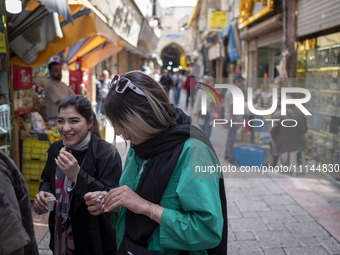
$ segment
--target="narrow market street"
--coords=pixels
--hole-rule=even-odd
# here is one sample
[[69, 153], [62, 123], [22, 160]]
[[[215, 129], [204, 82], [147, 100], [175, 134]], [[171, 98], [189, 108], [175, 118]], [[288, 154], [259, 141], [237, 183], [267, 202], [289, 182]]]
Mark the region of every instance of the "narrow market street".
[[[2, 0], [0, 7], [0, 255], [25, 254], [58, 255], [63, 254], [104, 254], [124, 253], [139, 255], [153, 251], [157, 254], [271, 255], [340, 255], [340, 0], [52, 0]], [[87, 201], [100, 202], [103, 212], [118, 211], [118, 215], [104, 213], [95, 217], [90, 214], [84, 199], [84, 193]], [[50, 220], [49, 213], [43, 214], [47, 210], [55, 210]], [[226, 240], [226, 216], [229, 233]], [[53, 240], [53, 253], [48, 245]], [[109, 120], [113, 120], [117, 136]], [[109, 187], [116, 187], [105, 194]]]
[[[289, 174], [267, 174], [255, 177], [245, 175], [241, 177], [231, 178], [225, 173], [225, 182], [227, 197], [229, 231], [228, 236], [228, 255], [248, 255], [252, 254], [279, 255], [283, 254], [296, 255], [308, 255], [315, 254], [319, 255], [334, 254], [340, 254], [340, 184], [329, 176], [321, 174], [311, 173], [300, 175], [293, 177]], [[47, 222], [48, 216], [43, 214], [39, 216], [33, 213], [37, 240], [39, 244], [40, 255], [52, 254], [48, 247], [49, 241], [49, 234]], [[220, 127], [213, 129], [211, 140], [220, 159], [222, 165], [229, 165], [223, 158], [227, 129]], [[128, 148], [123, 141], [117, 138], [117, 147], [124, 161]], [[106, 139], [111, 142], [113, 138], [113, 129], [108, 126]], [[185, 102], [185, 97], [182, 92], [179, 106], [184, 108]]]

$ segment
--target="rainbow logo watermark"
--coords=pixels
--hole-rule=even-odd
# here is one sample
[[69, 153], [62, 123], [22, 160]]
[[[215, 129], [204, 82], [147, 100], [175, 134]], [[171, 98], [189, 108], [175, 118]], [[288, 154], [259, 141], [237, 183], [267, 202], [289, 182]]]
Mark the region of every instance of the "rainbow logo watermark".
[[[206, 115], [207, 113], [207, 101], [206, 94], [202, 94], [201, 109], [201, 113], [202, 115]], [[196, 82], [199, 84], [208, 88], [215, 94], [218, 99], [221, 106], [222, 106], [222, 101], [217, 91], [211, 86], [207, 84], [200, 82]], [[212, 93], [208, 90], [200, 86], [200, 87], [197, 88], [200, 89], [207, 93], [212, 99], [215, 105], [217, 106], [217, 103]]]

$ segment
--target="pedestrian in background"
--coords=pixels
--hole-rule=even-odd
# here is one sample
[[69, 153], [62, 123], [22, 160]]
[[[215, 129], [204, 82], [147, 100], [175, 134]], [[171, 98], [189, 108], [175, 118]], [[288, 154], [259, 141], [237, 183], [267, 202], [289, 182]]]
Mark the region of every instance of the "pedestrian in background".
[[[190, 167], [193, 161], [198, 166], [209, 166], [219, 164], [218, 160], [208, 139], [199, 129], [190, 125], [191, 119], [181, 110], [172, 105], [160, 84], [142, 72], [132, 71], [121, 77], [115, 76], [112, 82], [112, 86], [104, 104], [105, 112], [113, 126], [116, 134], [131, 142], [119, 188], [112, 189], [107, 193], [102, 201], [102, 206], [97, 203], [101, 201], [91, 197], [91, 192], [85, 195], [86, 203], [90, 212], [94, 215], [101, 215], [105, 212], [112, 212], [112, 217], [117, 236], [118, 254], [148, 254], [152, 251], [163, 254], [178, 254], [182, 251], [196, 252], [194, 254], [207, 254], [208, 249], [214, 248], [215, 254], [221, 255], [226, 254], [226, 235], [227, 231], [226, 204], [223, 178], [192, 178]], [[113, 210], [120, 210], [117, 215]]]
[[35, 255], [39, 254], [34, 232], [33, 220], [31, 210], [31, 206], [28, 195], [28, 190], [27, 185], [21, 173], [12, 160], [0, 150], [0, 254], [7, 255], [15, 255], [20, 254], [31, 255]]
[[56, 124], [57, 114], [57, 109], [60, 102], [66, 97], [70, 95], [74, 95], [75, 93], [72, 88], [68, 86], [63, 82], [61, 81], [62, 77], [62, 65], [58, 62], [55, 61], [48, 64], [48, 68], [50, 73], [50, 77], [44, 86], [44, 91], [47, 117], [50, 125], [54, 126]]
[[184, 89], [185, 89], [187, 93], [186, 100], [186, 110], [188, 109], [189, 103], [189, 98], [190, 100], [190, 104], [192, 108], [194, 104], [195, 89], [197, 86], [197, 80], [193, 73], [192, 69], [190, 69], [187, 77], [184, 83], [183, 88]]
[[62, 139], [52, 144], [48, 152], [48, 158], [41, 176], [40, 192], [34, 198], [34, 208], [39, 213], [48, 213], [46, 197], [53, 197], [58, 201], [55, 210], [50, 212], [49, 221], [49, 228], [51, 236], [50, 243], [50, 249], [56, 254], [100, 254], [115, 254], [116, 247], [115, 242], [115, 232], [110, 223], [110, 215], [104, 214], [94, 218], [88, 211], [83, 197], [87, 192], [108, 190], [118, 186], [122, 168], [120, 155], [114, 146], [100, 138], [97, 120], [90, 101], [82, 95], [74, 95], [66, 98], [61, 102], [58, 108], [58, 123], [57, 127]]
[[170, 90], [173, 86], [173, 82], [169, 74], [169, 72], [166, 68], [165, 70], [164, 68], [163, 73], [161, 77], [159, 82], [163, 85], [163, 87], [169, 97], [169, 92]]
[[[237, 130], [240, 126], [236, 124], [230, 124], [232, 120], [232, 122], [238, 122], [237, 116], [233, 114], [233, 96], [230, 90], [227, 90], [226, 94], [225, 95], [225, 116], [229, 123], [228, 128], [228, 132], [226, 144], [225, 155], [224, 159], [228, 160], [230, 164], [237, 164], [234, 157], [234, 145], [236, 138], [237, 134], [236, 132]], [[243, 90], [244, 84], [245, 79], [241, 76], [235, 76], [234, 80], [233, 81], [234, 85]]]
[[104, 70], [102, 74], [101, 88], [100, 93], [101, 97], [100, 104], [98, 107], [100, 111], [100, 114], [104, 114], [103, 108], [103, 104], [106, 97], [108, 93], [109, 89], [108, 87], [111, 81], [109, 77], [111, 76], [107, 70]]
[[[285, 163], [282, 159], [285, 154], [289, 159], [288, 163], [292, 165], [298, 165], [298, 153], [304, 151], [306, 146], [306, 140], [305, 135], [308, 129], [307, 124], [306, 118], [304, 114], [292, 104], [288, 104], [286, 107], [286, 115], [281, 115], [281, 109], [276, 110], [273, 114], [272, 119], [276, 119], [280, 121], [273, 122], [273, 126], [270, 131], [272, 138], [272, 153], [274, 160], [273, 164], [277, 165], [279, 160], [280, 163]], [[281, 125], [282, 120], [288, 120], [290, 119], [297, 121], [297, 125], [290, 127], [286, 127]], [[289, 96], [287, 98], [291, 99]]]
[[176, 71], [175, 74], [172, 75], [172, 81], [174, 89], [174, 100], [175, 106], [178, 106], [180, 97], [180, 93], [184, 83], [182, 73], [181, 75], [180, 71]]
[[[204, 114], [201, 112], [202, 108], [202, 96], [207, 94], [206, 92], [200, 89], [198, 89], [198, 90], [195, 97], [196, 98], [193, 109], [194, 115], [193, 121], [198, 125], [208, 138], [210, 138], [211, 132], [212, 127], [211, 118], [210, 116], [214, 105], [214, 103], [211, 97], [209, 96], [206, 97], [207, 102], [206, 107], [207, 112]], [[206, 84], [213, 86], [214, 85], [214, 81], [212, 77], [208, 76], [204, 76], [203, 83]]]
[[98, 74], [97, 73], [95, 77], [96, 93], [96, 103], [97, 103], [96, 107], [96, 111], [97, 115], [99, 115], [101, 114], [102, 102], [102, 98], [101, 94], [102, 90], [102, 81], [100, 79]]

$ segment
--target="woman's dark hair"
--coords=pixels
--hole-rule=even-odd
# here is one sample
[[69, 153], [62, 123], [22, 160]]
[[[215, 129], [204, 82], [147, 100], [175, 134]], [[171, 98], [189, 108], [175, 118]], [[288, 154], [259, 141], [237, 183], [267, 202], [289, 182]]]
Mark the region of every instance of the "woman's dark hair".
[[132, 89], [128, 88], [122, 93], [117, 93], [114, 87], [111, 88], [104, 102], [104, 107], [105, 113], [113, 125], [117, 125], [134, 131], [134, 135], [140, 138], [146, 139], [167, 128], [175, 123], [175, 118], [174, 107], [171, 105], [168, 97], [162, 86], [151, 77], [139, 71], [131, 71], [122, 76], [132, 81], [130, 82], [139, 88], [145, 95], [145, 96], [135, 93]]
[[90, 130], [91, 132], [99, 137], [100, 137], [99, 129], [99, 125], [97, 119], [96, 120], [96, 115], [93, 110], [91, 102], [85, 97], [81, 95], [70, 95], [62, 100], [59, 105], [58, 108], [58, 114], [61, 108], [66, 108], [70, 106], [73, 106], [77, 111], [77, 112], [85, 118], [88, 123], [92, 117], [94, 120], [93, 125]]

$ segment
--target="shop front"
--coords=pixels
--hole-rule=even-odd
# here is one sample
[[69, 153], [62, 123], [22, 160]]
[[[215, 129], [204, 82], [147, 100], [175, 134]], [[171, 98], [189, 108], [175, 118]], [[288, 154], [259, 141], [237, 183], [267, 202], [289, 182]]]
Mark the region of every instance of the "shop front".
[[[276, 67], [281, 62], [282, 40], [283, 33], [282, 26], [282, 15], [279, 14], [272, 17], [267, 20], [257, 24], [248, 29], [243, 29], [239, 38], [245, 42], [246, 63], [245, 70], [246, 68], [248, 86], [252, 86], [254, 90], [259, 89], [262, 91], [268, 92], [268, 87], [265, 86], [264, 82], [273, 83], [275, 78], [280, 75]], [[265, 81], [266, 77], [268, 81]]]
[[[307, 137], [307, 150], [306, 156], [308, 160], [315, 161], [320, 164], [340, 164], [340, 89], [340, 31], [322, 36], [318, 36], [298, 41], [297, 62], [297, 70], [298, 85], [307, 89], [311, 92], [311, 99], [306, 106], [311, 111], [312, 116], [307, 118], [309, 131]], [[330, 174], [340, 179], [340, 174], [332, 173]]]
[[210, 62], [210, 68], [209, 73], [210, 73], [212, 77], [216, 78], [217, 77], [222, 77], [222, 70], [223, 64], [224, 52], [223, 47], [221, 43], [217, 43], [208, 48], [208, 59]]
[[[4, 115], [8, 113], [9, 124], [1, 122], [0, 137], [1, 141], [0, 148], [5, 151], [14, 158], [17, 165], [21, 170], [28, 184], [31, 199], [36, 192], [39, 186], [41, 172], [44, 166], [47, 155], [47, 151], [51, 143], [60, 137], [55, 127], [49, 126], [45, 115], [44, 86], [48, 77], [48, 71], [47, 64], [51, 61], [57, 61], [63, 64], [63, 81], [74, 89], [75, 93], [84, 95], [92, 102], [94, 97], [92, 82], [89, 76], [93, 67], [104, 59], [115, 54], [122, 49], [119, 38], [112, 29], [108, 26], [104, 16], [87, 1], [69, 1], [69, 5], [73, 23], [64, 21], [61, 17], [55, 19], [55, 14], [50, 14], [38, 3], [21, 13], [8, 15], [8, 23], [15, 24], [8, 27], [8, 31], [3, 30], [6, 26], [2, 24], [0, 34], [2, 41], [6, 42], [6, 34], [9, 39], [8, 47], [11, 51], [11, 57], [8, 62], [9, 51], [0, 44], [1, 60], [0, 76], [1, 82], [1, 106], [4, 110]], [[106, 120], [103, 118], [101, 128], [105, 130]], [[10, 125], [11, 119], [13, 123], [12, 130]]]
[[[242, 40], [244, 61], [242, 65], [246, 79], [247, 87], [253, 88], [253, 103], [256, 109], [268, 109], [271, 101], [273, 87], [278, 87], [283, 85], [282, 83], [278, 84], [278, 76], [284, 77], [285, 73], [280, 73], [277, 67], [282, 60], [283, 40], [283, 29], [282, 14], [275, 12], [274, 1], [267, 1], [265, 6], [258, 2], [253, 1], [252, 5], [247, 9], [244, 5], [240, 5], [240, 16], [238, 20], [238, 28], [241, 29], [240, 34], [240, 39]], [[266, 120], [271, 118], [271, 114], [263, 116], [256, 115], [253, 117], [267, 123], [261, 127], [254, 127], [250, 128], [251, 132], [251, 142], [260, 146], [264, 149], [268, 151], [267, 155], [271, 155], [270, 147], [271, 139], [270, 130], [271, 126]], [[268, 163], [272, 163], [271, 157], [268, 157]], [[276, 8], [279, 9], [277, 4]]]
[[[298, 4], [299, 15], [297, 21], [297, 60], [296, 73], [298, 86], [307, 88], [311, 93], [311, 99], [306, 106], [313, 115], [307, 118], [308, 126], [306, 157], [310, 162], [315, 162], [318, 164], [329, 164], [332, 166], [339, 166], [340, 160], [340, 75], [340, 21], [339, 17], [340, 7], [340, 3], [332, 4], [328, 1], [323, 0], [315, 1], [300, 0]], [[327, 172], [335, 178], [340, 179], [339, 169]]]
[[0, 149], [4, 152], [9, 156], [13, 156], [13, 146], [12, 139], [13, 135], [11, 121], [11, 112], [12, 114], [11, 105], [11, 88], [12, 87], [8, 86], [9, 82], [9, 72], [8, 57], [7, 28], [4, 22], [6, 19], [5, 17], [6, 13], [4, 1], [2, 1], [0, 5], [0, 17], [1, 15], [0, 24]]

